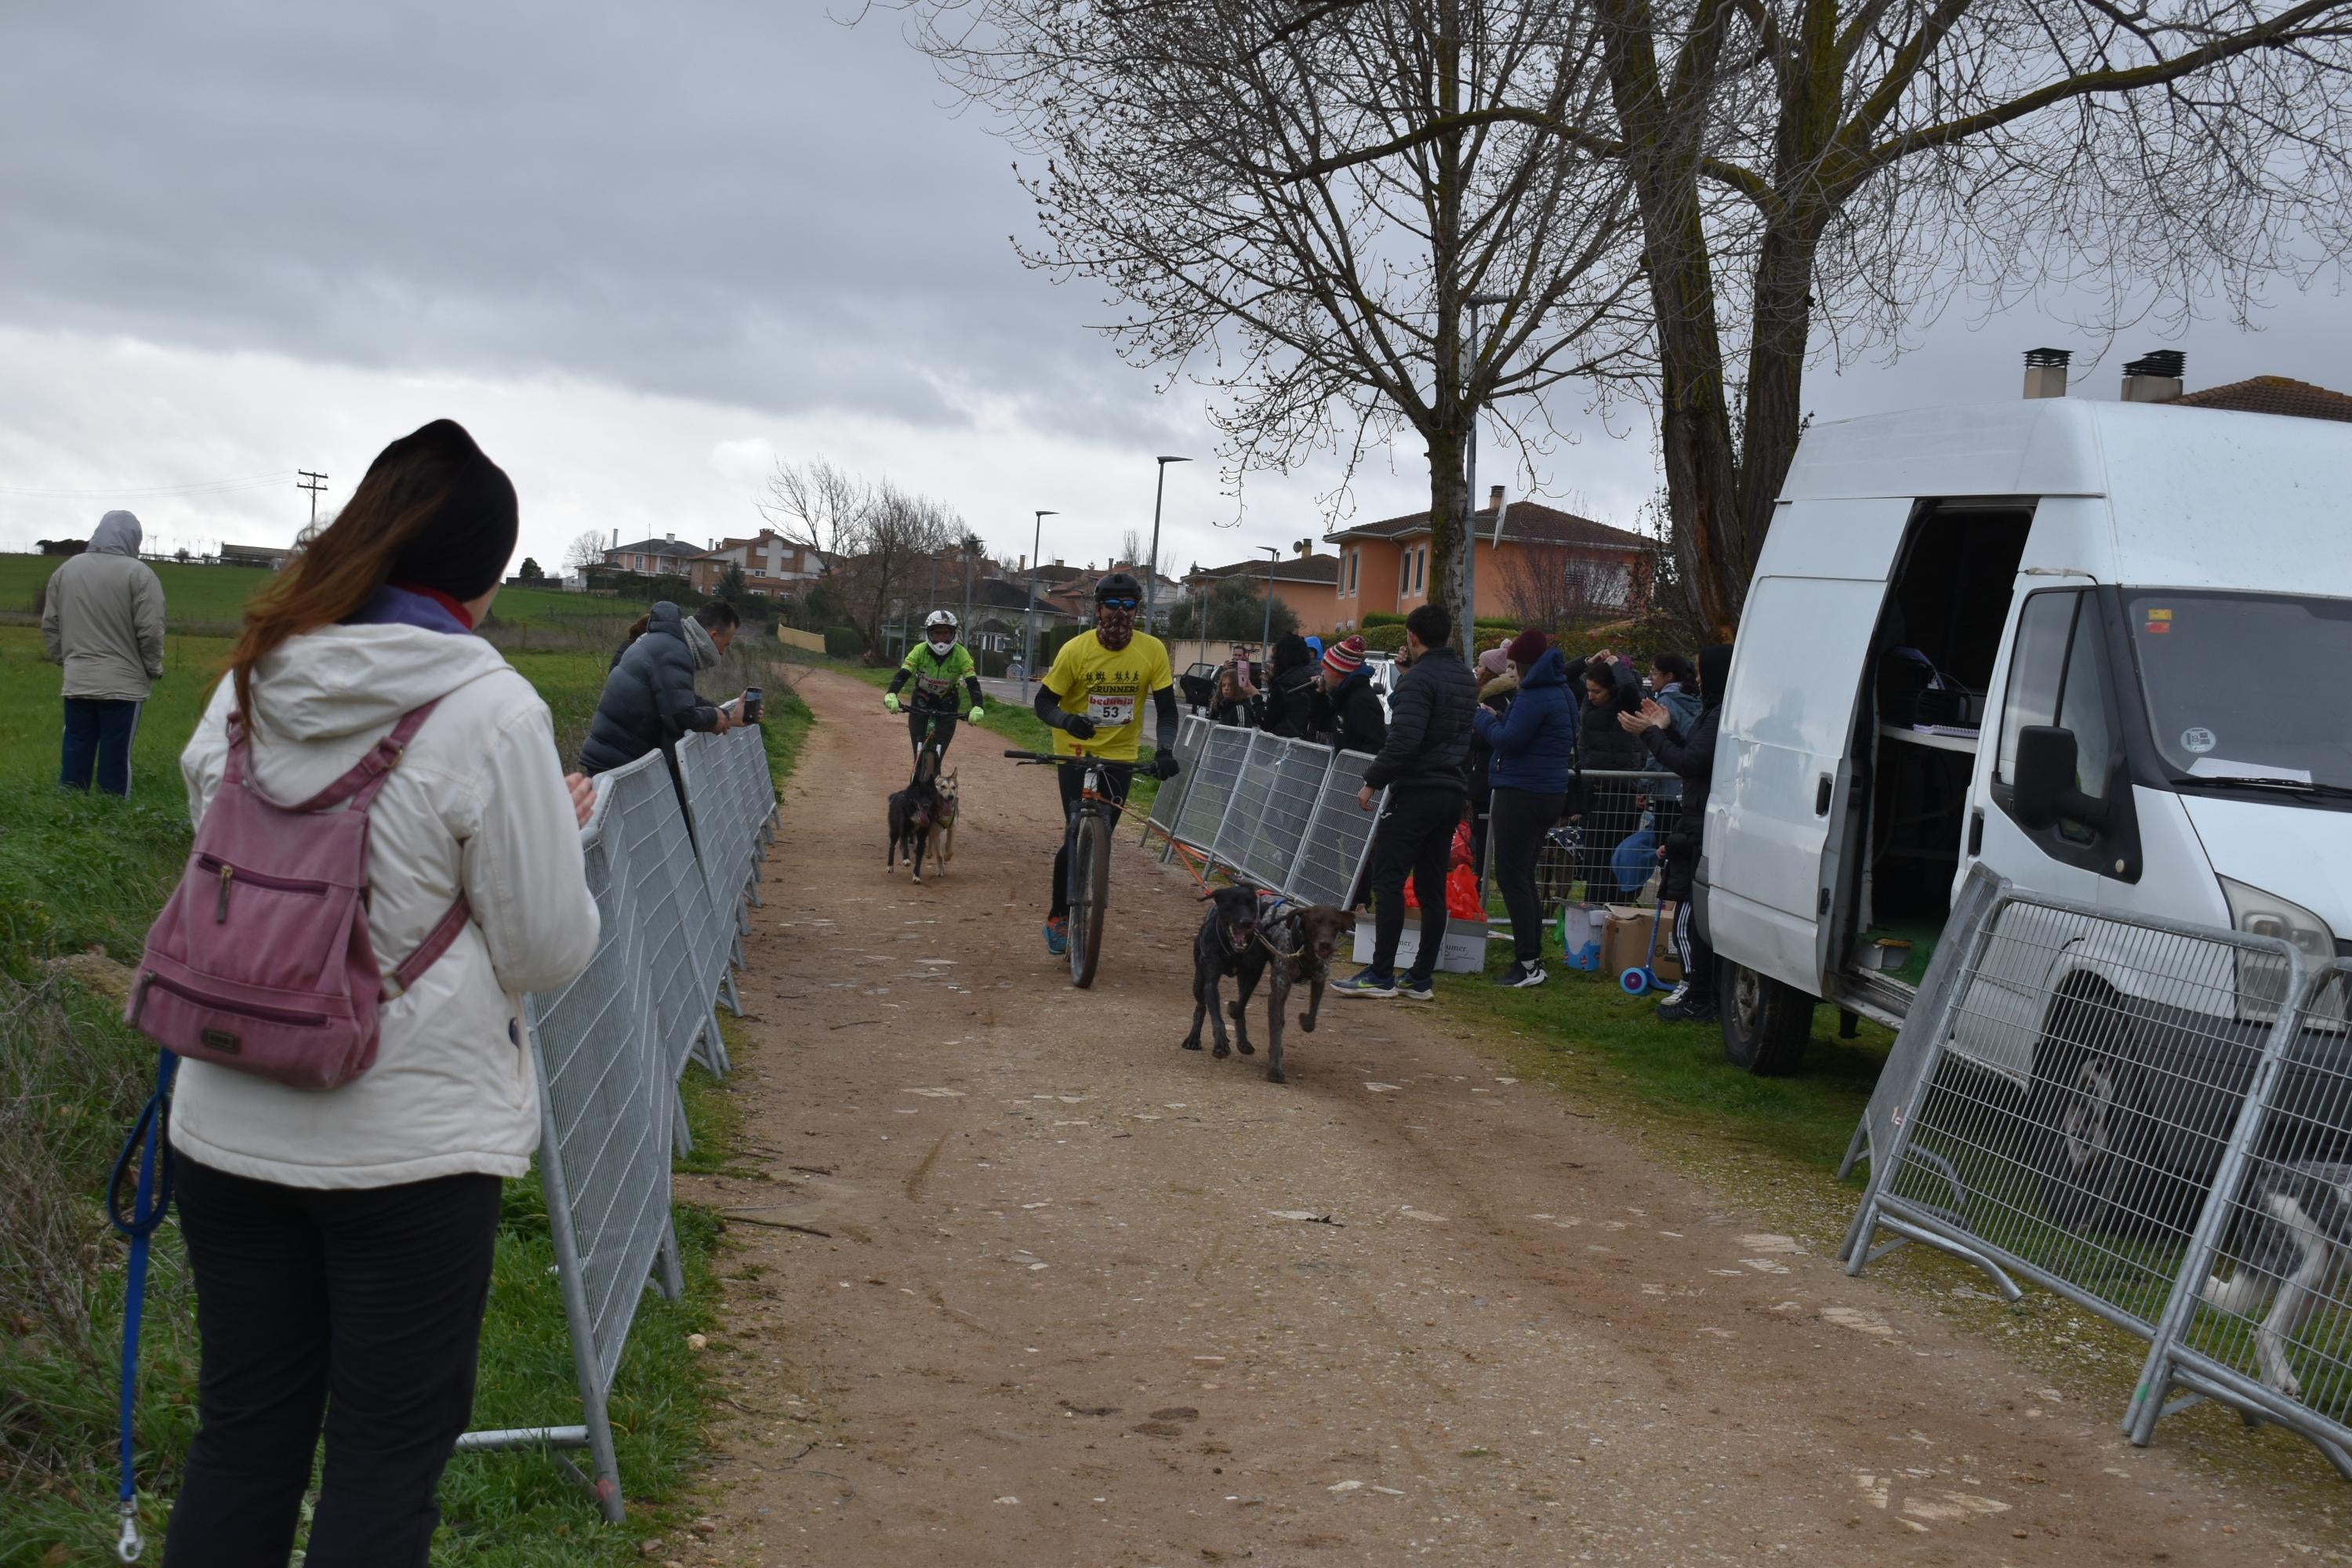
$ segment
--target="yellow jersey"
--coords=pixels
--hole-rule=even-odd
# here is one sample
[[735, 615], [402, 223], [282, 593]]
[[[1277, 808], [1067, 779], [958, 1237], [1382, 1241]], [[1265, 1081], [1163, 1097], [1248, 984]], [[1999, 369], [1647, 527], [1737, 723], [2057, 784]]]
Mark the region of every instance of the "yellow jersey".
[[1133, 634], [1127, 647], [1115, 652], [1104, 647], [1091, 628], [1065, 643], [1042, 681], [1064, 711], [1085, 716], [1097, 726], [1093, 738], [1081, 743], [1058, 728], [1053, 731], [1054, 753], [1065, 757], [1084, 753], [1128, 763], [1137, 760], [1146, 706], [1153, 694], [1173, 686], [1173, 676], [1165, 647], [1160, 639], [1141, 632]]

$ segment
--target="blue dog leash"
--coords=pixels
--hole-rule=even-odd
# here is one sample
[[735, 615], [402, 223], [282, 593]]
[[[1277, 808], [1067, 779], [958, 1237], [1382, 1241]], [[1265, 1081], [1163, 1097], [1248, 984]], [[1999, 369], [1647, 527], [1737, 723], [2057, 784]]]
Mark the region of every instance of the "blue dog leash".
[[[124, 1563], [136, 1562], [145, 1544], [138, 1528], [133, 1428], [140, 1338], [151, 1238], [170, 1207], [172, 1179], [171, 1152], [164, 1130], [178, 1058], [167, 1049], [159, 1052], [155, 1089], [131, 1130], [114, 1164], [108, 1189], [109, 1220], [129, 1241], [120, 1393], [119, 1505], [121, 1524], [115, 1554]], [[131, 1208], [126, 1215], [121, 1205], [123, 1179], [136, 1157], [137, 1170]]]

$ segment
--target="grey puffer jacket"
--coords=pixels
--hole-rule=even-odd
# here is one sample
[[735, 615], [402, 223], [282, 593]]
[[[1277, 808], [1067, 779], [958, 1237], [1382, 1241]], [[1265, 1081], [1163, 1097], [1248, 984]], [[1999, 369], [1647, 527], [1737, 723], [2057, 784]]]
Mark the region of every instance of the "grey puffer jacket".
[[45, 586], [41, 619], [46, 657], [65, 668], [61, 696], [70, 699], [143, 701], [163, 669], [166, 599], [154, 572], [138, 558], [142, 537], [142, 525], [131, 512], [117, 510], [104, 514], [84, 553], [62, 562]]
[[693, 687], [695, 672], [717, 664], [718, 652], [706, 635], [695, 639], [676, 604], [665, 601], [653, 605], [646, 631], [626, 648], [611, 671], [580, 755], [580, 771], [593, 775], [620, 767], [654, 750], [669, 745], [689, 731], [712, 731], [718, 725], [717, 708], [701, 700]]
[[1453, 647], [1427, 649], [1404, 674], [1391, 697], [1385, 744], [1366, 772], [1365, 782], [1373, 787], [1436, 788], [1466, 795], [1468, 784], [1465, 770], [1478, 695], [1477, 681]]

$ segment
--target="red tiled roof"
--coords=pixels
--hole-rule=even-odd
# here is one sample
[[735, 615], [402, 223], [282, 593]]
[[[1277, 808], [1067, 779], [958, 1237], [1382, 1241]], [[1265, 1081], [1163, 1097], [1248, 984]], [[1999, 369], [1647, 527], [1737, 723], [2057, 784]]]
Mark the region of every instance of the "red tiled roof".
[[[1507, 503], [1502, 535], [1504, 542], [1567, 542], [1647, 550], [1654, 542], [1637, 534], [1533, 501], [1520, 500]], [[1430, 514], [1427, 510], [1336, 531], [1324, 536], [1327, 541], [1337, 542], [1352, 538], [1406, 539], [1430, 531]], [[1490, 507], [1473, 513], [1473, 524], [1481, 538], [1492, 538], [1496, 511]]]
[[2352, 396], [2302, 381], [2276, 375], [2263, 375], [2190, 393], [2168, 401], [2178, 405], [2277, 415], [2352, 423]]
[[[1275, 581], [1337, 585], [1339, 562], [1336, 555], [1315, 554], [1310, 556], [1284, 558], [1273, 563], [1272, 574]], [[1225, 565], [1199, 569], [1188, 575], [1188, 581], [1196, 578], [1217, 579], [1236, 575], [1263, 578], [1268, 574], [1268, 563], [1265, 560], [1244, 561]]]

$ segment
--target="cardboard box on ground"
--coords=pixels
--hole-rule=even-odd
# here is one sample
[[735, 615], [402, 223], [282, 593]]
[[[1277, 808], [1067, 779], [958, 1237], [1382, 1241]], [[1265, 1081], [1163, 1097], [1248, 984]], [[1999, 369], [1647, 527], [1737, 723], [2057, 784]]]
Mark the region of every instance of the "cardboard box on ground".
[[[1675, 906], [1666, 902], [1658, 911], [1634, 905], [1607, 905], [1601, 942], [1601, 972], [1613, 976], [1646, 963], [1660, 981], [1672, 985], [1681, 979], [1680, 966], [1673, 949], [1671, 925]], [[1652, 951], [1652, 926], [1654, 914], [1661, 915], [1668, 924]]]
[[[1486, 922], [1449, 919], [1441, 944], [1437, 971], [1454, 973], [1478, 973], [1484, 970], [1487, 935]], [[1411, 967], [1418, 952], [1419, 910], [1408, 912], [1394, 962], [1394, 968], [1400, 973]], [[1376, 936], [1374, 922], [1368, 914], [1359, 919], [1354, 940], [1354, 959], [1360, 963], [1369, 963], [1373, 956]]]

